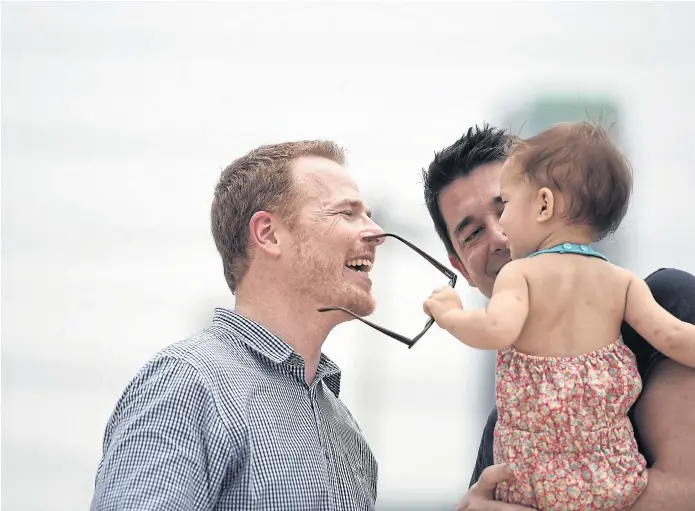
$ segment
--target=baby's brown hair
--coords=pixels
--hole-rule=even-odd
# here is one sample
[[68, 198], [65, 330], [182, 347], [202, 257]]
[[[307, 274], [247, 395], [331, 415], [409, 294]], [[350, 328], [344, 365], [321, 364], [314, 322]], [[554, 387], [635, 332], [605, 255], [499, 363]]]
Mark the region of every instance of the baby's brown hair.
[[554, 125], [525, 140], [515, 139], [509, 150], [510, 161], [523, 177], [538, 185], [559, 191], [567, 201], [566, 218], [571, 222], [584, 223], [594, 231], [596, 241], [616, 231], [627, 211], [632, 188], [632, 173], [630, 164], [602, 127], [585, 122], [567, 123]]

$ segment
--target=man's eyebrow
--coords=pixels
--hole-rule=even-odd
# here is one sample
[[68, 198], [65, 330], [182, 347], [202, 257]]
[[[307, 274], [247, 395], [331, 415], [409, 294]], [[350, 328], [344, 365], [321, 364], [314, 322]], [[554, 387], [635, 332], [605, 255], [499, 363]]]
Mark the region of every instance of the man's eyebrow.
[[472, 223], [474, 219], [472, 215], [467, 215], [457, 224], [454, 230], [454, 237], [458, 237], [465, 228]]
[[372, 211], [363, 201], [355, 199], [347, 199], [339, 202], [336, 206], [337, 208], [346, 207], [348, 206], [354, 209], [360, 209], [364, 210], [366, 215], [370, 218], [372, 217]]

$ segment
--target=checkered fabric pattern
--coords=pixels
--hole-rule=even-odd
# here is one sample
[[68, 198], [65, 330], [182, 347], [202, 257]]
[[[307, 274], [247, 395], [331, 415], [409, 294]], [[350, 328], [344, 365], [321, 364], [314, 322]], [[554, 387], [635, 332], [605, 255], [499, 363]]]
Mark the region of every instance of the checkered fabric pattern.
[[118, 402], [106, 428], [102, 458], [97, 473], [91, 510], [183, 511], [210, 510], [248, 511], [373, 510], [376, 501], [377, 463], [358, 426], [345, 405], [339, 399], [340, 369], [323, 354], [313, 384], [305, 383], [303, 360], [294, 350], [258, 324], [234, 312], [216, 308], [211, 327], [158, 353], [133, 379]]

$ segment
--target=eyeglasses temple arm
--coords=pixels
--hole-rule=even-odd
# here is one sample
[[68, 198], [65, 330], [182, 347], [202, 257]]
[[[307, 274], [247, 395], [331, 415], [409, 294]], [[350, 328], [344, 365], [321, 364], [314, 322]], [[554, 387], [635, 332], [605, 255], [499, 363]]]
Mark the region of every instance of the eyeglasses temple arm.
[[407, 338], [406, 337], [391, 331], [374, 323], [359, 316], [346, 308], [340, 307], [329, 307], [327, 308], [319, 308], [317, 312], [322, 312], [335, 311], [339, 310], [344, 312], [384, 334], [410, 347], [411, 347], [417, 339], [414, 341]]
[[381, 238], [390, 237], [395, 238], [406, 245], [437, 268], [437, 269], [455, 282], [456, 276], [451, 270], [410, 242], [398, 235], [391, 233], [383, 233], [381, 234], [366, 236], [362, 239], [369, 241]]

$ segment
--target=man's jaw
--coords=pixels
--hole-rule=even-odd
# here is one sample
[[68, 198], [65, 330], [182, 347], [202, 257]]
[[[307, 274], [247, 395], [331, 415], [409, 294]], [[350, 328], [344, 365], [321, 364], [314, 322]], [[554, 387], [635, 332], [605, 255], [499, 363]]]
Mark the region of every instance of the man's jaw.
[[[324, 296], [321, 304], [317, 307], [343, 307], [361, 317], [370, 316], [374, 311], [375, 305], [375, 301], [371, 291], [371, 281], [367, 287], [361, 282], [356, 282], [356, 280], [368, 279], [368, 277], [350, 276], [351, 277], [338, 284], [337, 284], [330, 295]], [[355, 319], [352, 315], [339, 311], [321, 313], [337, 321], [336, 324]], [[355, 272], [346, 269], [345, 271]]]
[[511, 255], [508, 251], [505, 257], [501, 258], [498, 257], [494, 262], [487, 267], [486, 272], [487, 276], [492, 279], [496, 279], [499, 273], [503, 267], [511, 261]]
[[370, 275], [375, 259], [375, 255], [374, 250], [364, 250], [364, 251], [352, 254], [345, 260], [345, 271], [348, 272], [348, 288], [345, 289], [346, 307], [355, 313], [363, 317], [372, 314], [374, 310], [374, 298], [371, 292], [372, 282]]

